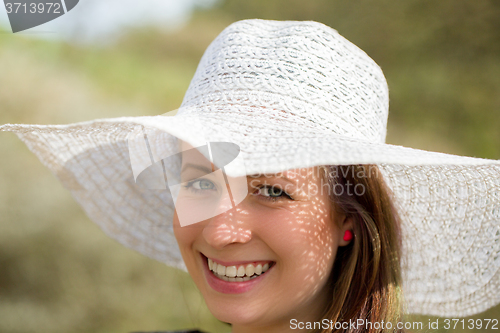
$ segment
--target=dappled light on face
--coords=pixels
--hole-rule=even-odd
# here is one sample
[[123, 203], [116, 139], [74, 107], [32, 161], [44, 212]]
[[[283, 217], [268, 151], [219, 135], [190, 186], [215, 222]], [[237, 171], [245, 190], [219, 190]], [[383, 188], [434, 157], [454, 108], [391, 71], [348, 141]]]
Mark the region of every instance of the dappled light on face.
[[[333, 266], [333, 262], [338, 244], [337, 240], [339, 231], [331, 217], [332, 209], [328, 194], [328, 190], [323, 187], [322, 180], [316, 168], [308, 169], [292, 170], [263, 178], [260, 183], [254, 184], [259, 186], [280, 184], [293, 200], [285, 199], [276, 202], [268, 208], [248, 209], [250, 220], [254, 220], [252, 241], [261, 240], [274, 251], [277, 257], [275, 269], [282, 274], [272, 277], [276, 280], [269, 284], [280, 286], [273, 289], [267, 297], [260, 297], [247, 304], [246, 311], [251, 312], [257, 312], [262, 308], [270, 308], [269, 313], [276, 315], [282, 313], [286, 310], [299, 316], [298, 311], [314, 320], [324, 310], [330, 296], [328, 279]], [[285, 178], [294, 185], [285, 184], [280, 181]], [[284, 309], [283, 305], [284, 299], [290, 305]], [[272, 301], [268, 300], [272, 294]]]
[[227, 245], [235, 243], [243, 244], [249, 242], [252, 236], [252, 233], [250, 229], [244, 227], [242, 219], [238, 220], [238, 216], [243, 215], [243, 216], [248, 215], [248, 212], [238, 207], [229, 210], [225, 213], [217, 216], [211, 219], [210, 223], [203, 228], [203, 235], [208, 244], [218, 250], [222, 249]]
[[297, 297], [299, 302], [316, 293], [323, 288], [331, 272], [334, 256], [334, 243], [333, 234], [335, 230], [335, 225], [331, 218], [331, 204], [328, 198], [328, 193], [327, 189], [323, 187], [322, 179], [317, 172], [317, 169], [301, 169], [292, 176], [288, 178], [293, 178], [300, 182], [302, 194], [304, 197], [304, 201], [299, 201], [293, 209], [296, 211], [295, 216], [290, 218], [288, 223], [291, 231], [290, 239], [302, 250], [296, 259], [298, 263], [297, 270], [303, 272], [302, 277], [302, 284], [308, 286], [308, 288], [297, 288]]
[[[221, 208], [222, 213], [190, 226], [176, 228], [176, 234], [186, 265], [201, 292], [209, 308], [219, 320], [232, 323], [234, 329], [241, 325], [249, 325], [256, 322], [270, 324], [279, 318], [288, 320], [301, 317], [305, 319], [316, 320], [327, 306], [331, 296], [329, 279], [338, 245], [340, 231], [336, 221], [332, 221], [332, 208], [328, 191], [322, 181], [317, 168], [284, 171], [276, 174], [247, 176], [248, 194], [246, 198], [231, 209]], [[206, 274], [214, 274], [203, 269], [204, 262], [207, 258], [220, 263], [227, 263], [236, 267], [241, 263], [259, 262], [268, 263], [270, 268], [256, 280], [254, 289], [235, 295], [227, 295], [212, 288], [207, 282]], [[228, 202], [220, 201], [220, 206], [228, 205]]]

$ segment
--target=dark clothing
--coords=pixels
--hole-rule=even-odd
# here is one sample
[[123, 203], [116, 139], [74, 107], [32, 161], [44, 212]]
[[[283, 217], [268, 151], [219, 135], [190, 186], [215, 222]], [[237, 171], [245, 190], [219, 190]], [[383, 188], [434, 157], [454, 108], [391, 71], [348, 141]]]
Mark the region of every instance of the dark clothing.
[[130, 332], [133, 333], [206, 333], [198, 330], [184, 330], [182, 331], [165, 331], [147, 332]]

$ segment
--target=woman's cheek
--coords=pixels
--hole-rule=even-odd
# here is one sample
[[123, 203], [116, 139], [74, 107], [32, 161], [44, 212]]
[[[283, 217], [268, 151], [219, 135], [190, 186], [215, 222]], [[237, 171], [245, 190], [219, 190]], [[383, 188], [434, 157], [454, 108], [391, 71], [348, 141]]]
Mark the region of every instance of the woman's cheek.
[[174, 216], [173, 226], [174, 234], [182, 254], [185, 258], [185, 250], [191, 248], [191, 246], [194, 242], [197, 236], [199, 229], [196, 225], [192, 225], [183, 227], [180, 226], [176, 213]]

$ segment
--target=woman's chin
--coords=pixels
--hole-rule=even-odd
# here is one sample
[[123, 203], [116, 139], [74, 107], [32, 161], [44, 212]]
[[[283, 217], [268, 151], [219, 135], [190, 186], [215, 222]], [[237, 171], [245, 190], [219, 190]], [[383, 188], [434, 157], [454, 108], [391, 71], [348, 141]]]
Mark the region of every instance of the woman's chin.
[[223, 305], [225, 304], [216, 303], [212, 306], [208, 305], [209, 309], [214, 316], [214, 317], [223, 322], [231, 324], [234, 326], [243, 326], [250, 327], [263, 326], [266, 321], [265, 314], [261, 311], [250, 308], [244, 304], [237, 305], [233, 304]]
[[235, 326], [241, 326], [252, 327], [265, 326], [269, 321], [273, 321], [275, 304], [269, 304], [269, 299], [265, 299], [257, 295], [241, 294], [234, 295], [221, 294], [212, 290], [206, 290], [202, 293], [208, 308], [215, 318], [223, 322], [229, 323]]

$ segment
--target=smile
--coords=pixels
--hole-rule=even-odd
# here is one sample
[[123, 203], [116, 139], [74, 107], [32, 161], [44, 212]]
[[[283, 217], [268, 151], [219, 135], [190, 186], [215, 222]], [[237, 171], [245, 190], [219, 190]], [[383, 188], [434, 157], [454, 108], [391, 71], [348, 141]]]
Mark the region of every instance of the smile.
[[258, 277], [266, 272], [272, 266], [273, 262], [252, 263], [248, 264], [238, 265], [226, 266], [219, 264], [208, 258], [208, 267], [211, 272], [213, 272], [216, 277], [222, 280], [230, 282], [244, 282]]

